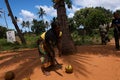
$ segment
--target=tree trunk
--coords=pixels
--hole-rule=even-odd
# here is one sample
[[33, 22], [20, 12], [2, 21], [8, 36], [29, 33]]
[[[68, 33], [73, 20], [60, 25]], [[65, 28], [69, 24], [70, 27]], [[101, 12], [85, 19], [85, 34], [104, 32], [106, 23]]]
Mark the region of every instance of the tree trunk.
[[60, 0], [58, 3], [57, 2], [55, 6], [57, 10], [57, 14], [58, 22], [59, 22], [63, 33], [62, 40], [62, 52], [63, 54], [70, 53], [74, 53], [75, 51], [75, 46], [70, 34], [67, 20], [66, 10], [64, 0]]
[[6, 6], [8, 10], [9, 14], [9, 15], [11, 18], [12, 22], [14, 25], [18, 33], [18, 37], [19, 36], [22, 43], [22, 44], [26, 44], [26, 43], [25, 39], [20, 30], [14, 17], [9, 4], [8, 0], [5, 0]]

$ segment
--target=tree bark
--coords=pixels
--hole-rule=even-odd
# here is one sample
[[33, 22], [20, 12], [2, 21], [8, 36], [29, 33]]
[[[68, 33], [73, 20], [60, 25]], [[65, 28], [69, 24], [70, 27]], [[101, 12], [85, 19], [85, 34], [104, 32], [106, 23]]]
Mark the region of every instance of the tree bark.
[[66, 10], [64, 0], [60, 0], [58, 3], [57, 2], [55, 6], [57, 10], [57, 15], [58, 21], [60, 24], [62, 31], [63, 35], [62, 36], [62, 52], [63, 54], [70, 53], [74, 53], [75, 51], [75, 46], [70, 34], [67, 20]]
[[9, 13], [9, 15], [11, 18], [12, 22], [14, 25], [18, 33], [18, 37], [19, 36], [22, 43], [22, 44], [26, 44], [25, 38], [24, 37], [20, 30], [14, 17], [11, 9], [9, 4], [8, 0], [4, 0]]

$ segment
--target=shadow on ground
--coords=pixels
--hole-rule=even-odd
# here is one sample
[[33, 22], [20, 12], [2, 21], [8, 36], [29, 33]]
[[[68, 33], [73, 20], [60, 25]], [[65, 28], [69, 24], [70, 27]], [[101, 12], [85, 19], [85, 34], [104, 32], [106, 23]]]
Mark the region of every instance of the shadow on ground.
[[83, 55], [79, 54], [73, 54], [75, 55], [71, 55], [63, 56], [63, 62], [65, 62], [69, 65], [72, 65], [73, 66], [73, 70], [75, 74], [76, 77], [79, 77], [79, 75], [83, 75], [85, 77], [89, 77], [87, 76], [91, 73], [88, 71], [87, 70], [87, 69], [85, 65], [89, 65], [89, 63], [90, 57], [88, 56]]
[[[80, 74], [86, 77], [89, 77], [90, 73], [91, 74], [87, 69], [86, 65], [92, 65], [89, 62], [91, 58], [90, 56], [86, 56], [86, 54], [98, 55], [107, 56], [112, 55], [110, 56], [115, 56], [119, 57], [120, 56], [120, 52], [115, 50], [114, 47], [114, 45], [91, 45], [87, 46], [83, 45], [85, 46], [78, 46], [77, 48], [78, 52], [75, 54], [69, 55], [65, 55], [61, 57], [64, 60], [62, 61], [72, 65], [74, 68], [75, 74], [77, 77], [79, 73]], [[23, 61], [17, 68], [12, 71], [16, 74], [16, 76], [15, 80], [22, 80], [22, 78], [27, 77], [28, 77], [33, 73], [34, 69], [38, 67], [39, 69], [40, 67], [40, 62], [38, 52], [36, 48], [35, 50], [20, 51], [16, 53], [19, 53], [17, 54], [13, 54], [2, 56], [0, 56], [0, 60], [3, 60], [9, 58], [11, 59], [5, 61], [1, 63], [0, 64], [0, 69], [2, 69], [4, 67], [10, 67], [8, 66], [13, 65], [21, 62], [22, 61]], [[61, 66], [61, 67], [52, 68], [51, 70], [56, 72], [56, 74], [61, 75], [59, 76], [63, 76], [62, 74], [57, 72], [58, 71], [56, 70], [61, 69], [62, 65]]]
[[30, 50], [26, 51], [21, 51], [16, 53], [20, 53], [18, 54], [16, 54], [8, 55], [0, 57], [2, 59], [6, 59], [10, 57], [10, 59], [5, 61], [6, 62], [0, 63], [0, 69], [5, 68], [3, 67], [8, 67], [9, 69], [9, 66], [22, 62], [17, 68], [12, 71], [15, 73], [15, 78], [16, 76], [15, 80], [22, 80], [22, 78], [27, 77], [29, 77], [33, 72], [33, 71], [36, 67], [40, 67], [40, 60], [39, 59], [37, 50]]
[[[32, 50], [22, 51], [16, 52], [16, 54], [10, 54], [2, 56], [0, 56], [0, 60], [5, 60], [3, 59], [11, 58], [5, 61], [0, 63], [0, 69], [8, 67], [9, 69], [9, 66], [14, 65], [18, 63], [22, 62], [18, 67], [13, 70], [12, 70], [15, 74], [15, 80], [21, 80], [26, 77], [29, 77], [33, 72], [35, 68], [40, 68], [41, 71], [40, 65], [40, 61], [37, 49], [36, 50]], [[54, 67], [56, 68], [52, 68], [49, 70], [56, 72], [56, 74], [60, 75], [61, 76], [63, 75], [58, 72], [57, 71], [57, 70], [62, 68], [62, 65], [59, 66]]]
[[106, 44], [108, 45], [87, 45], [77, 46], [77, 53], [75, 54], [67, 55], [63, 57], [63, 60], [74, 67], [75, 75], [78, 76], [80, 74], [86, 77], [90, 77], [88, 76], [92, 73], [88, 71], [86, 65], [91, 65], [89, 66], [93, 65], [94, 67], [94, 65], [89, 63], [89, 62], [91, 59], [90, 55], [96, 55], [105, 57], [109, 56], [113, 56], [120, 57], [120, 51], [115, 50], [115, 46], [112, 44], [113, 45], [110, 44]]

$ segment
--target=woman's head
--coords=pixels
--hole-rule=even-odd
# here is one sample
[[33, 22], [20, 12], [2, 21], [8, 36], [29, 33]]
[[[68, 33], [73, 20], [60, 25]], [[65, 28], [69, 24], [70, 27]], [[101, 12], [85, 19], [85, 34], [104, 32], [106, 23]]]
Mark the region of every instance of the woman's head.
[[61, 32], [60, 31], [60, 24], [57, 22], [52, 22], [51, 24], [51, 28], [57, 33]]
[[58, 38], [61, 30], [60, 27], [60, 24], [57, 22], [52, 22], [51, 25], [52, 30], [53, 30], [55, 35], [56, 35]]

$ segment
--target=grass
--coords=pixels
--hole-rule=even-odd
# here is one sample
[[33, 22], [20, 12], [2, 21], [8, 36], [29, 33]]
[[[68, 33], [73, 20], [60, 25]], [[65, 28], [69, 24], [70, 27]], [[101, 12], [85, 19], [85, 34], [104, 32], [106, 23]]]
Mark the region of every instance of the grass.
[[[77, 32], [73, 32], [71, 35], [74, 41], [75, 45], [88, 45], [101, 44], [101, 38], [99, 32], [95, 33], [94, 32], [91, 36], [87, 35], [81, 35]], [[113, 37], [112, 33], [113, 35], [113, 31], [111, 31], [113, 30], [109, 31], [108, 35], [109, 33], [109, 38], [112, 39]]]
[[[26, 45], [22, 45], [18, 36], [16, 36], [16, 38], [17, 42], [13, 43], [7, 42], [7, 40], [5, 39], [0, 39], [0, 51], [10, 50], [14, 50], [15, 51], [19, 49], [28, 48], [36, 48], [37, 46], [36, 42], [39, 37], [40, 36], [26, 34], [24, 37], [25, 37], [27, 44]], [[75, 32], [71, 34], [72, 37], [74, 41], [75, 45], [87, 45], [100, 44], [101, 42], [100, 36], [98, 32], [98, 34], [93, 34], [92, 36], [86, 35], [79, 35], [79, 33], [77, 32]], [[111, 38], [114, 36], [110, 35], [110, 39]], [[111, 31], [109, 34], [110, 34], [113, 32]]]
[[33, 48], [37, 47], [37, 46], [36, 42], [39, 36], [29, 35], [25, 35], [25, 37], [27, 44], [25, 45], [21, 44], [20, 40], [17, 36], [16, 39], [17, 41], [14, 43], [7, 42], [7, 40], [5, 39], [0, 39], [0, 51], [10, 50], [14, 50], [14, 51], [19, 49], [28, 48]]

